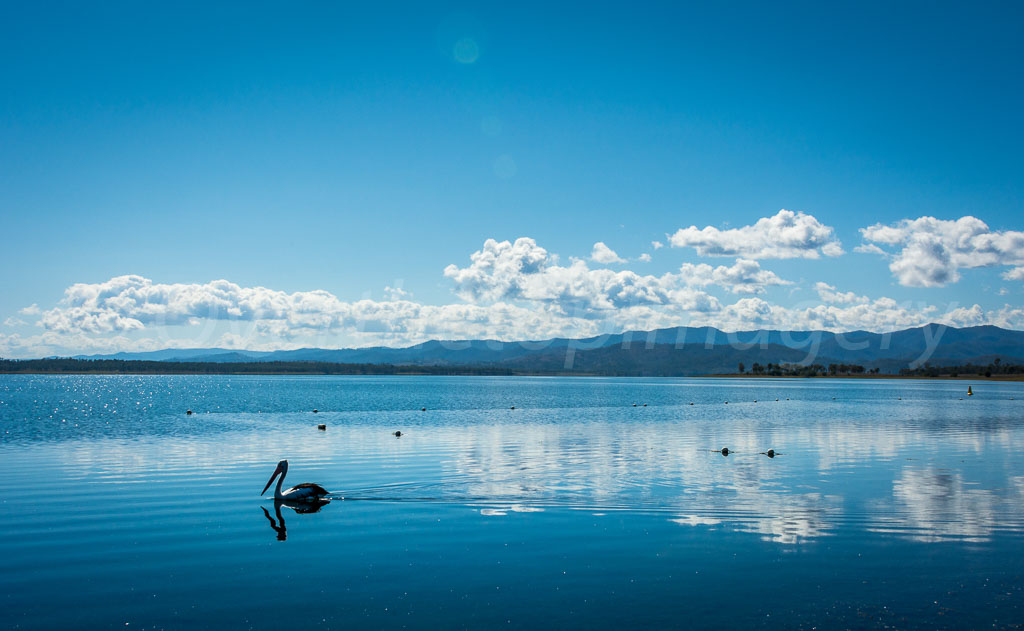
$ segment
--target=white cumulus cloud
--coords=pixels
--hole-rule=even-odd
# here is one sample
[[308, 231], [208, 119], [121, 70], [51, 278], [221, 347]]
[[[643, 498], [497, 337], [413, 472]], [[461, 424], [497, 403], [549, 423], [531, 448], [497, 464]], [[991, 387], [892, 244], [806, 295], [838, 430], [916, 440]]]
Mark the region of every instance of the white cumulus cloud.
[[603, 242], [598, 242], [594, 244], [590, 258], [594, 262], [605, 264], [626, 263], [625, 259], [619, 257], [617, 253], [609, 247]]
[[781, 278], [772, 271], [762, 269], [757, 261], [739, 258], [732, 266], [719, 266], [714, 268], [706, 264], [682, 264], [679, 274], [681, 281], [686, 284], [701, 287], [706, 287], [710, 285], [718, 285], [734, 293], [744, 293], [757, 294], [764, 293], [766, 287], [793, 284]]
[[573, 260], [569, 266], [558, 265], [557, 260], [529, 238], [519, 238], [515, 242], [487, 240], [482, 250], [471, 255], [471, 264], [463, 269], [450, 264], [443, 273], [454, 281], [456, 294], [470, 303], [484, 303], [497, 300], [524, 301], [551, 305], [564, 311], [577, 313], [595, 310], [609, 310], [642, 305], [653, 305], [700, 311], [712, 311], [718, 309], [718, 301], [706, 293], [692, 289], [675, 274], [667, 274], [662, 276], [642, 275], [627, 270], [591, 269], [583, 260]]
[[978, 304], [967, 307], [948, 305], [944, 311], [937, 306], [913, 301], [897, 301], [888, 297], [871, 298], [850, 292], [843, 292], [826, 283], [819, 282], [814, 285], [822, 303], [788, 307], [771, 303], [759, 297], [744, 298], [725, 306], [718, 312], [705, 314], [694, 314], [690, 324], [714, 326], [727, 331], [753, 330], [763, 328], [802, 331], [825, 330], [837, 332], [864, 330], [875, 332], [888, 332], [935, 323], [958, 327], [990, 324], [1011, 329], [1024, 328], [1024, 308], [1005, 305], [1001, 308], [985, 310]]
[[852, 292], [840, 292], [836, 291], [836, 287], [823, 282], [817, 282], [814, 287], [822, 301], [827, 304], [864, 304], [870, 301], [866, 296], [859, 296]]
[[1001, 277], [1006, 280], [1017, 281], [1024, 281], [1024, 267], [1015, 267], [1005, 272]]
[[782, 209], [774, 216], [762, 218], [752, 225], [722, 230], [709, 225], [701, 229], [694, 225], [684, 229], [680, 229], [668, 238], [672, 247], [693, 247], [702, 256], [736, 256], [754, 259], [818, 258], [823, 254], [827, 256], [838, 256], [844, 253], [841, 244], [834, 234], [834, 229], [821, 223], [813, 215]]
[[888, 253], [873, 243], [863, 244], [854, 247], [854, 252], [868, 254], [874, 254], [884, 256], [888, 256]]
[[482, 249], [470, 255], [471, 263], [467, 268], [460, 268], [453, 264], [447, 266], [444, 270], [444, 275], [454, 281], [458, 295], [469, 301], [490, 301], [516, 297], [521, 291], [521, 282], [524, 277], [540, 272], [544, 267], [555, 263], [557, 258], [550, 255], [531, 238], [517, 238], [513, 244], [508, 241], [499, 242], [493, 239], [487, 239]]
[[[960, 277], [959, 269], [1004, 265], [1024, 265], [1024, 231], [993, 231], [981, 220], [970, 215], [956, 220], [943, 220], [925, 216], [915, 219], [904, 219], [892, 225], [877, 224], [861, 229], [862, 236], [876, 251], [887, 252], [875, 244], [892, 247], [890, 270], [902, 286], [937, 287], [958, 281]], [[1016, 273], [1012, 269], [1003, 278], [1008, 278]]]
[[595, 328], [583, 320], [536, 309], [529, 309], [501, 302], [488, 305], [463, 304], [425, 305], [402, 299], [346, 302], [323, 290], [290, 293], [261, 287], [243, 287], [225, 280], [187, 284], [162, 284], [140, 276], [121, 276], [102, 283], [77, 284], [67, 289], [60, 305], [41, 313], [38, 324], [49, 333], [69, 336], [82, 335], [127, 334], [155, 328], [190, 325], [208, 321], [251, 322], [258, 333], [286, 340], [313, 333], [343, 331], [401, 342], [430, 337], [491, 337], [507, 335], [529, 337]]

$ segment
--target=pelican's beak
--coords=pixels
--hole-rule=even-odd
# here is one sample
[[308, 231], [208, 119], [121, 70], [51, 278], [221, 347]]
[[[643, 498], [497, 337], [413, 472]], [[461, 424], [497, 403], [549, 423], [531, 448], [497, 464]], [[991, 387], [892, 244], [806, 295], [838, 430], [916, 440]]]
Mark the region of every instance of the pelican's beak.
[[261, 493], [261, 497], [274, 481], [279, 474], [281, 473], [282, 469], [280, 465], [278, 465], [274, 472], [266, 484], [266, 485]]

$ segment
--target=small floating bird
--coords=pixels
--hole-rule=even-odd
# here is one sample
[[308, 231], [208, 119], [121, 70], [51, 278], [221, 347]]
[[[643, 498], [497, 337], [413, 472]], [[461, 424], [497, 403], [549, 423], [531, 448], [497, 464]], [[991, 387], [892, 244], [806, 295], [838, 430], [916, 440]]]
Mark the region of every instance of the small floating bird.
[[325, 431], [327, 427], [326, 424], [320, 424], [317, 426], [318, 430]]
[[186, 415], [192, 415], [193, 413], [194, 412], [190, 409], [189, 409], [187, 410], [186, 411]]
[[514, 410], [516, 409], [514, 405], [512, 406], [510, 406], [510, 410]]
[[402, 436], [402, 432], [400, 430], [398, 431], [393, 432], [393, 435], [396, 437], [400, 437]]
[[317, 502], [330, 493], [319, 485], [311, 483], [300, 484], [282, 491], [283, 483], [288, 470], [288, 460], [281, 460], [261, 493], [262, 496], [277, 477], [278, 479], [274, 495], [275, 500], [294, 502]]
[[762, 455], [765, 455], [770, 458], [774, 458], [777, 455], [774, 449], [770, 449], [766, 452], [761, 452]]
[[723, 456], [728, 456], [730, 452], [730, 451], [727, 447], [723, 447], [720, 452]]
[[421, 409], [422, 412], [425, 412], [426, 410], [425, 406], [424, 408], [423, 406]]
[[318, 413], [318, 409], [315, 409], [315, 408], [311, 411], [315, 414], [316, 413]]

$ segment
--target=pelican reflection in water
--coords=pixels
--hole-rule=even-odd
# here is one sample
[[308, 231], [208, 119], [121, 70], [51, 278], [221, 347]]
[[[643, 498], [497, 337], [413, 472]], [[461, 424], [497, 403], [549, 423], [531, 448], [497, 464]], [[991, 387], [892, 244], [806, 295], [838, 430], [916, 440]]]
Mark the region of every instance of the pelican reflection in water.
[[277, 540], [284, 541], [287, 539], [287, 529], [281, 509], [284, 506], [300, 514], [306, 514], [319, 512], [322, 507], [330, 503], [328, 499], [318, 499], [318, 500], [295, 503], [278, 500], [274, 500], [275, 516], [273, 518], [265, 507], [260, 507], [272, 528], [277, 534]]

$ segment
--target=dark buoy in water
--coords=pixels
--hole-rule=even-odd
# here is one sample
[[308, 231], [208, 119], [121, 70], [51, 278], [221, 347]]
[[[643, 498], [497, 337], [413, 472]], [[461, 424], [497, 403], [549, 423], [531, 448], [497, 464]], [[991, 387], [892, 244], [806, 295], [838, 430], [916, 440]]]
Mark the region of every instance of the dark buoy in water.
[[730, 452], [730, 451], [727, 447], [723, 447], [720, 452], [723, 456], [728, 456]]
[[780, 400], [777, 398], [774, 400], [777, 402]]
[[186, 415], [192, 415], [193, 413], [194, 412], [190, 409], [189, 409], [187, 410], [186, 411]]
[[311, 411], [315, 414], [318, 413], [318, 409], [315, 409], [315, 408]]
[[725, 400], [725, 404], [728, 404], [730, 402], [726, 401]]
[[402, 436], [402, 432], [400, 431], [396, 431], [392, 434], [396, 437], [400, 437]]
[[420, 409], [422, 410], [420, 411], [425, 412], [426, 410], [426, 408], [424, 407]]
[[512, 406], [510, 406], [510, 410], [514, 410], [516, 409], [514, 405]]
[[695, 404], [692, 402], [691, 402], [688, 404], [692, 406]]
[[316, 427], [321, 431], [325, 431], [327, 427], [326, 424], [320, 424]]
[[757, 400], [752, 401], [755, 403], [757, 403]]

